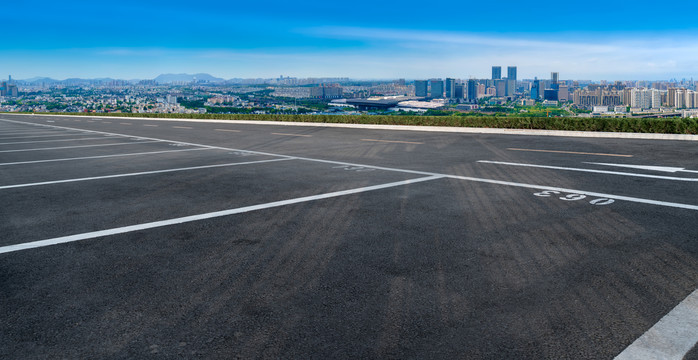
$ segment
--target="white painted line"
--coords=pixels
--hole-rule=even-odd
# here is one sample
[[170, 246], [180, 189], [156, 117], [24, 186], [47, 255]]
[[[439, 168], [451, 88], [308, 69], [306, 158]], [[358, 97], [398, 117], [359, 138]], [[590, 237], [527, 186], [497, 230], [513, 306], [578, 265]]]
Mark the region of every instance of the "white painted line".
[[173, 128], [184, 129], [192, 129], [192, 127], [180, 126], [172, 126]]
[[[29, 135], [38, 135], [59, 134], [63, 134], [66, 132], [64, 131], [55, 131], [57, 130], [47, 131], [42, 129], [40, 130], [36, 129], [38, 130], [32, 131], [18, 131], [12, 132], [0, 133], [0, 137], [8, 136]], [[73, 130], [70, 132], [78, 132], [74, 130]]]
[[51, 150], [66, 149], [79, 148], [96, 147], [109, 146], [128, 145], [139, 144], [163, 142], [159, 140], [153, 140], [151, 141], [142, 141], [136, 142], [134, 141], [126, 143], [97, 144], [88, 145], [72, 146], [62, 147], [42, 148], [26, 149], [4, 150], [0, 151], [0, 153], [16, 152], [35, 151]]
[[0, 143], [0, 145], [4, 145], [25, 144], [37, 143], [56, 142], [77, 141], [93, 140], [97, 140], [113, 138], [117, 136], [111, 136], [107, 137], [103, 136], [104, 137], [96, 138], [90, 138], [70, 139], [50, 140], [28, 141], [16, 142], [12, 142]]
[[[228, 151], [252, 153], [252, 154], [272, 156], [274, 157], [291, 158], [295, 159], [297, 157], [256, 151], [215, 146], [193, 143], [177, 141], [166, 140], [150, 137], [139, 137], [140, 139], [147, 140], [153, 140], [153, 142], [163, 142], [180, 144], [211, 149], [216, 149]], [[30, 123], [12, 120], [0, 119], [0, 121], [23, 124], [26, 125], [32, 125], [40, 127], [45, 127], [64, 130], [81, 131], [87, 131], [82, 129], [51, 125]], [[127, 137], [133, 137], [130, 135], [109, 132], [95, 131], [90, 130], [90, 132], [107, 135], [113, 135]]]
[[103, 123], [110, 124], [113, 122], [107, 121], [103, 121]]
[[590, 164], [607, 166], [628, 168], [646, 170], [662, 172], [676, 173], [677, 172], [698, 173], [698, 171], [688, 170], [684, 168], [676, 167], [654, 166], [641, 165], [623, 164], [604, 163], [584, 162]]
[[122, 125], [132, 125], [132, 123], [119, 123]]
[[234, 163], [230, 163], [211, 165], [181, 168], [170, 169], [151, 171], [131, 173], [120, 174], [100, 176], [81, 178], [50, 181], [0, 186], [0, 190], [37, 186], [58, 184], [76, 182], [96, 180], [136, 176], [156, 174], [186, 171], [206, 169], [225, 167], [229, 167], [241, 165], [256, 164], [290, 160], [293, 158], [280, 158], [276, 159], [255, 161]]
[[[590, 196], [594, 196], [660, 206], [692, 210], [698, 210], [698, 206], [685, 204], [659, 201], [638, 198], [597, 193], [580, 190], [559, 188], [537, 185], [508, 182], [488, 179], [467, 177], [411, 170], [376, 166], [320, 159], [300, 157], [295, 157], [284, 155], [239, 149], [236, 149], [214, 146], [193, 143], [177, 142], [179, 143], [193, 146], [239, 152], [244, 152], [261, 155], [290, 158], [307, 161], [325, 163], [337, 165], [357, 166], [382, 170], [424, 175], [429, 176], [441, 176], [455, 179], [496, 184], [500, 185], [520, 187], [542, 190], [555, 190], [568, 193], [585, 194]], [[27, 123], [19, 121], [2, 119], [2, 121], [14, 123], [25, 124], [61, 129], [76, 130], [82, 130], [80, 129], [40, 124]], [[162, 142], [172, 142], [171, 140], [167, 140], [155, 138], [142, 138], [145, 139], [154, 140]], [[104, 134], [127, 136], [123, 134], [98, 132]]]
[[0, 254], [29, 249], [54, 245], [119, 234], [196, 221], [238, 214], [277, 207], [355, 194], [401, 186], [440, 179], [444, 176], [430, 176], [421, 178], [407, 180], [359, 188], [297, 198], [226, 210], [159, 221], [92, 232], [61, 237], [19, 244], [0, 247]]
[[241, 132], [240, 130], [224, 129], [214, 129], [215, 131], [228, 132]]
[[445, 175], [446, 177], [456, 179], [502, 185], [526, 188], [540, 190], [556, 191], [573, 194], [581, 194], [594, 197], [606, 198], [631, 202], [677, 208], [692, 210], [698, 211], [698, 205], [694, 205], [678, 203], [659, 201], [640, 198], [593, 192], [589, 191], [563, 188], [537, 185], [511, 182], [496, 180], [450, 175]]
[[389, 140], [369, 139], [361, 139], [361, 141], [372, 142], [394, 143], [405, 144], [425, 144], [422, 142], [417, 142], [403, 141]]
[[149, 127], [157, 127], [160, 125], [145, 124], [142, 126]]
[[92, 156], [71, 158], [55, 159], [42, 160], [28, 161], [5, 163], [0, 163], [0, 166], [31, 164], [42, 163], [55, 162], [68, 161], [81, 160], [96, 159], [116, 157], [120, 157], [135, 156], [156, 154], [191, 151], [206, 150], [212, 150], [205, 148], [189, 148], [191, 149], [171, 150], [164, 151], [142, 152], [138, 153], [116, 154], [112, 155]]
[[618, 355], [614, 360], [633, 360], [637, 359], [650, 360], [681, 360], [698, 342], [698, 289], [692, 293], [657, 323]]
[[299, 134], [281, 133], [271, 133], [272, 135], [287, 136], [307, 137], [312, 137], [312, 135]]
[[579, 152], [571, 151], [548, 150], [534, 149], [509, 148], [506, 150], [517, 151], [534, 152], [557, 153], [567, 154], [588, 155], [602, 156], [619, 157], [633, 157], [633, 155], [614, 154], [600, 153]]
[[492, 161], [481, 160], [477, 163], [485, 163], [501, 165], [525, 167], [559, 170], [583, 172], [616, 175], [638, 177], [658, 179], [675, 181], [698, 182], [698, 178], [690, 178], [672, 177], [655, 175], [610, 171], [589, 169], [575, 168], [552, 166], [530, 164], [516, 163]]
[[69, 134], [59, 134], [51, 135], [29, 136], [24, 136], [4, 137], [0, 136], [0, 140], [4, 141], [5, 140], [17, 140], [24, 139], [45, 138], [56, 137], [77, 136], [86, 136], [93, 135], [95, 134], [85, 133], [71, 133]]

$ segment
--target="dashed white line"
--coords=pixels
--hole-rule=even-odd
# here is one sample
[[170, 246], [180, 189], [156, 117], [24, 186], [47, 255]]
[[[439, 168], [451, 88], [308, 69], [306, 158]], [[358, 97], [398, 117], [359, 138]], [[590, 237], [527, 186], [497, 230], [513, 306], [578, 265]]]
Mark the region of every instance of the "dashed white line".
[[173, 128], [182, 129], [192, 129], [192, 127], [180, 126], [172, 126]]
[[240, 130], [226, 129], [214, 129], [215, 131], [228, 132], [241, 132]]
[[118, 154], [97, 156], [77, 157], [73, 158], [51, 159], [44, 160], [24, 161], [20, 162], [0, 163], [0, 166], [21, 165], [27, 164], [46, 163], [53, 162], [70, 161], [81, 160], [96, 159], [116, 157], [138, 156], [142, 155], [159, 154], [166, 153], [181, 152], [203, 150], [212, 150], [205, 148], [193, 148], [191, 149], [170, 150], [164, 151], [143, 152], [137, 153]]
[[131, 232], [184, 223], [220, 217], [300, 203], [366, 192], [435, 180], [443, 178], [443, 176], [430, 176], [421, 178], [407, 180], [371, 186], [291, 199], [244, 207], [183, 217], [141, 224], [73, 235], [37, 241], [19, 244], [0, 247], [0, 254], [66, 243]]
[[279, 159], [263, 160], [246, 162], [230, 163], [180, 168], [170, 169], [150, 171], [131, 173], [119, 174], [100, 176], [81, 178], [60, 180], [31, 183], [20, 184], [0, 186], [0, 190], [19, 188], [67, 183], [115, 178], [128, 177], [175, 172], [196, 170], [235, 166], [252, 164], [256, 164], [289, 160], [293, 158], [281, 158]]
[[148, 124], [144, 124], [143, 126], [148, 127], [158, 127], [159, 125]]

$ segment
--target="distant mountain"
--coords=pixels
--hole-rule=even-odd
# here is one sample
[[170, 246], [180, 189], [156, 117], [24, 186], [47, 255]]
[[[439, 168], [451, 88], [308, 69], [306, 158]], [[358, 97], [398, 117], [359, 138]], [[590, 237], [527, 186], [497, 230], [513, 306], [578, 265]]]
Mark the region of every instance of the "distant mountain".
[[21, 82], [30, 83], [56, 83], [60, 81], [51, 78], [45, 77], [35, 77], [33, 78], [21, 80], [16, 80]]
[[203, 73], [197, 74], [162, 74], [154, 79], [157, 83], [165, 84], [177, 82], [191, 82], [198, 81], [211, 82], [215, 83], [224, 82], [225, 80], [221, 78], [217, 78], [209, 74]]

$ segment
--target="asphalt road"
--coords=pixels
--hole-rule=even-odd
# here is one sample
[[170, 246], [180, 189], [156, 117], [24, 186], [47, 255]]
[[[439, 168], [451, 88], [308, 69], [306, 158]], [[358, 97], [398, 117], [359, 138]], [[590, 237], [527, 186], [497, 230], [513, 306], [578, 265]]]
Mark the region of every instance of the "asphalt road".
[[279, 358], [302, 359], [386, 358], [543, 359], [611, 359], [620, 354], [643, 354], [630, 345], [654, 330], [677, 341], [667, 349], [645, 344], [657, 354], [693, 358], [698, 307], [692, 307], [698, 290], [698, 143], [674, 141], [444, 133], [104, 118], [27, 116], [0, 114], [0, 359], [50, 358]]

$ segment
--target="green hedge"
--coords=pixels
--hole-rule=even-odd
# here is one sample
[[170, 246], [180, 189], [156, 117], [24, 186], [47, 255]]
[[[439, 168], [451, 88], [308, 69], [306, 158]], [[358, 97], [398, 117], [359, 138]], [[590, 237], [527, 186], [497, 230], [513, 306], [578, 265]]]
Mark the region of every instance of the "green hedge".
[[317, 123], [383, 124], [388, 125], [446, 126], [459, 127], [474, 127], [497, 128], [587, 131], [686, 134], [698, 134], [698, 119], [682, 118], [652, 119], [634, 118], [606, 118], [544, 117], [492, 116], [402, 116], [380, 115], [299, 115], [277, 114], [264, 115], [258, 114], [146, 114], [124, 113], [101, 113], [97, 114], [83, 113], [58, 113], [64, 115], [111, 116], [157, 118], [192, 119], [243, 120], [287, 121]]

